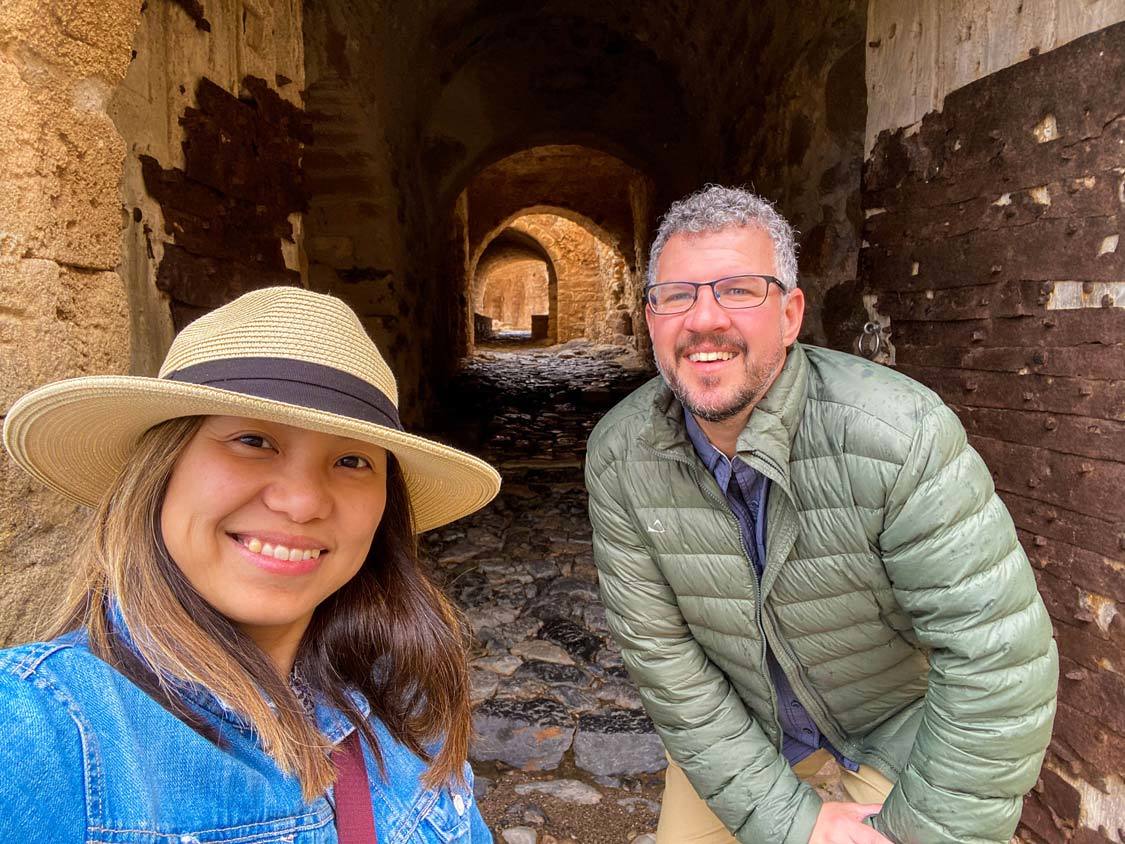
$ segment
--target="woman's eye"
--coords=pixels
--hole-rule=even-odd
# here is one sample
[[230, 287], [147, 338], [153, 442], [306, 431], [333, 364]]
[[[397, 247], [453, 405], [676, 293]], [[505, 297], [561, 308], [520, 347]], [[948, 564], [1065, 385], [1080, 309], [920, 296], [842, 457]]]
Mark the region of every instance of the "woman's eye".
[[259, 449], [272, 447], [272, 445], [264, 436], [255, 434], [243, 434], [238, 437], [238, 442], [253, 448]]
[[350, 455], [340, 458], [338, 463], [346, 468], [358, 469], [371, 468], [371, 463], [365, 458], [358, 455]]

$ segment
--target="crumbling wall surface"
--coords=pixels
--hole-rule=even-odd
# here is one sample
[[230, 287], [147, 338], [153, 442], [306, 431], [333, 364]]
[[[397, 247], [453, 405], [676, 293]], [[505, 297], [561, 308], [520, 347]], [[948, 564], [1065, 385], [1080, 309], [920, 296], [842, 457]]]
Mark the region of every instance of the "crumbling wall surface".
[[540, 243], [551, 259], [557, 280], [556, 307], [552, 313], [551, 334], [560, 343], [582, 338], [597, 342], [626, 343], [624, 325], [632, 326], [632, 318], [624, 298], [627, 270], [624, 259], [611, 244], [608, 237], [591, 224], [586, 225], [556, 214], [537, 213], [521, 216], [511, 223], [511, 228], [529, 235]]
[[[130, 0], [51, 4], [48, 11], [40, 0], [5, 0], [0, 6], [0, 409], [4, 414], [21, 393], [48, 381], [78, 375], [127, 372], [129, 364], [129, 322], [125, 290], [117, 270], [120, 258], [121, 209], [115, 198], [126, 147], [106, 113], [107, 98], [125, 74], [139, 7]], [[34, 636], [57, 601], [58, 590], [70, 575], [69, 554], [86, 518], [84, 511], [27, 479], [5, 456], [0, 456], [0, 554], [5, 587], [0, 594], [0, 643], [12, 643]]]
[[250, 76], [243, 79], [244, 97], [238, 98], [204, 77], [197, 85], [197, 107], [186, 109], [180, 121], [184, 128], [185, 168], [163, 168], [153, 156], [140, 156], [146, 192], [160, 205], [167, 233], [175, 239], [165, 244], [154, 284], [169, 297], [174, 328], [178, 330], [191, 320], [251, 290], [273, 285], [301, 284], [300, 271], [287, 267], [282, 243], [296, 243], [291, 217], [306, 208], [299, 162], [303, 145], [312, 135], [302, 111], [280, 98], [263, 79]]
[[123, 229], [124, 267], [133, 318], [133, 371], [150, 374], [156, 371], [174, 332], [195, 317], [253, 288], [301, 281], [301, 214], [305, 206], [299, 167], [303, 146], [311, 137], [300, 94], [305, 76], [299, 0], [218, 0], [204, 4], [155, 0], [144, 5], [128, 74], [113, 95], [110, 112], [129, 149], [119, 192], [127, 213]]
[[1059, 700], [1054, 735], [1038, 786], [1026, 801], [1020, 835], [1029, 841], [1103, 843], [1125, 841], [1125, 499], [1125, 246], [1121, 243], [1125, 203], [1125, 24], [1116, 24], [978, 80], [947, 95], [942, 113], [927, 114], [916, 133], [881, 133], [865, 169], [866, 242], [861, 259], [862, 281], [878, 298], [876, 309], [890, 320], [899, 369], [936, 389], [963, 420], [972, 444], [987, 462], [1033, 566], [1054, 625], [1061, 656]]

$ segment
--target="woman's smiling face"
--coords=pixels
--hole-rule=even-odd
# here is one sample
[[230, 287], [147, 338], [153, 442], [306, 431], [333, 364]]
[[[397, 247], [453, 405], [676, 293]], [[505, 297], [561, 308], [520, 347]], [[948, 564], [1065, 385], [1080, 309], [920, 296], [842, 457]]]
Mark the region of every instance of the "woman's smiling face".
[[369, 443], [274, 423], [237, 417], [207, 416], [180, 456], [171, 475], [161, 511], [162, 536], [172, 558], [198, 593], [278, 661], [290, 663], [315, 608], [356, 574], [366, 558], [386, 504], [387, 459], [385, 450]]

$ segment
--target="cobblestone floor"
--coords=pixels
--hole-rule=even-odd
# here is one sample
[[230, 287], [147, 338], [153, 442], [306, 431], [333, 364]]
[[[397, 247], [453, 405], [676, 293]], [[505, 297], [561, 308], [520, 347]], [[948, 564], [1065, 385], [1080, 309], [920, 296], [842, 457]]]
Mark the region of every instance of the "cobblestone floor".
[[665, 761], [661, 746], [608, 631], [598, 595], [582, 472], [585, 440], [605, 412], [654, 373], [626, 349], [574, 342], [549, 348], [491, 349], [469, 359], [443, 401], [452, 412], [438, 435], [496, 464], [505, 480], [499, 497], [480, 513], [425, 536], [423, 544], [447, 590], [465, 612], [474, 636], [471, 667], [477, 736], [472, 752], [482, 810], [498, 841], [513, 844], [645, 844], [656, 827]]

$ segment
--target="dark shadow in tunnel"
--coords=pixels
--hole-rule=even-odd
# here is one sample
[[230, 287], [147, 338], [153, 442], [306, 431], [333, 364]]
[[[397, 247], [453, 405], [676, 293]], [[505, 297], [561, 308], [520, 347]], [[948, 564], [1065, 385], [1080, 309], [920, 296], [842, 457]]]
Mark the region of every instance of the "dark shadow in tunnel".
[[[814, 342], [835, 338], [840, 313], [860, 313], [863, 292], [854, 285], [862, 215], [858, 201], [865, 107], [864, 67], [865, 4], [852, 0], [763, 0], [751, 3], [576, 4], [559, 0], [531, 3], [427, 0], [374, 7], [338, 0], [304, 4], [307, 103], [315, 118], [315, 138], [306, 155], [310, 209], [305, 218], [310, 287], [339, 294], [357, 306], [365, 325], [398, 366], [405, 418], [425, 418], [439, 400], [438, 391], [473, 347], [470, 299], [473, 260], [486, 236], [523, 209], [542, 207], [574, 211], [609, 233], [627, 264], [626, 299], [634, 302], [654, 221], [669, 202], [708, 181], [751, 185], [781, 208], [802, 234], [802, 275], [811, 304], [807, 326]], [[638, 348], [648, 346], [642, 320], [631, 314]], [[826, 291], [838, 286], [849, 293], [822, 309]]]

